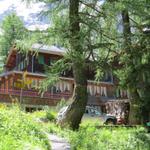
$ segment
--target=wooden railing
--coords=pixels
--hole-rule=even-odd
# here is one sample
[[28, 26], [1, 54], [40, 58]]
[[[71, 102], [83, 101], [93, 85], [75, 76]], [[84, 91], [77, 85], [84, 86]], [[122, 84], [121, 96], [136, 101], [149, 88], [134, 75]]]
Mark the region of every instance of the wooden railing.
[[[36, 91], [31, 91], [23, 90], [22, 92], [22, 96], [25, 97], [34, 97], [43, 98], [58, 99], [65, 98], [63, 99], [68, 99], [73, 95], [70, 93], [57, 93], [53, 94], [55, 93], [46, 92], [42, 95], [38, 93], [40, 92]], [[4, 89], [0, 89], [0, 94], [10, 95], [14, 96], [12, 95], [16, 96], [20, 96], [21, 92], [21, 90], [10, 89], [8, 90]]]

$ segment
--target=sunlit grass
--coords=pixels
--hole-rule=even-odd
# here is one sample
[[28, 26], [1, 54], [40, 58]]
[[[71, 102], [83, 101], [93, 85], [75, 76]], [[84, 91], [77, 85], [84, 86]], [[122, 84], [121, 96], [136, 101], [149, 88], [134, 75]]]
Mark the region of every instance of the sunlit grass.
[[103, 123], [97, 118], [90, 118], [83, 119], [79, 129], [80, 130], [74, 131], [66, 128], [62, 128], [57, 125], [53, 122], [49, 122], [45, 124], [47, 132], [54, 134], [56, 134], [65, 138], [70, 142], [72, 150], [149, 150], [150, 148], [150, 136], [147, 132], [144, 127], [140, 126], [135, 127], [131, 128], [121, 127], [114, 127], [116, 128], [106, 126], [99, 128], [97, 127], [102, 125]]
[[5, 150], [50, 150], [49, 145], [46, 137], [44, 133], [46, 132], [52, 134], [56, 134], [65, 138], [70, 142], [72, 150], [150, 150], [150, 136], [147, 132], [144, 127], [140, 127], [130, 128], [121, 127], [113, 128], [106, 127], [96, 128], [103, 123], [97, 118], [87, 118], [83, 120], [78, 131], [73, 131], [67, 128], [62, 128], [56, 124], [54, 120], [49, 120], [45, 122], [40, 121], [39, 118], [47, 118], [47, 113], [52, 112], [52, 109], [48, 110], [39, 111], [32, 113], [26, 113], [22, 111], [17, 107], [11, 108], [4, 107], [0, 107], [0, 149]]
[[50, 148], [49, 142], [43, 131], [40, 124], [36, 123], [31, 115], [22, 111], [21, 111], [19, 107], [16, 106], [12, 108], [2, 107], [0, 107], [0, 150], [49, 150]]

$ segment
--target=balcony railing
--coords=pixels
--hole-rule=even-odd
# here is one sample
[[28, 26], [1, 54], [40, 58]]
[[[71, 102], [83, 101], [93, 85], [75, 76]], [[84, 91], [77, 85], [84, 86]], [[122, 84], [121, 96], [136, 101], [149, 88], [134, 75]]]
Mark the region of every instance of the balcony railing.
[[[32, 91], [22, 90], [22, 96], [25, 97], [32, 97], [45, 98], [54, 99], [58, 99], [65, 98], [63, 99], [68, 99], [73, 95], [70, 93], [57, 93], [53, 94], [55, 93], [46, 92], [42, 95], [41, 93], [40, 95], [38, 91]], [[10, 89], [8, 90], [4, 89], [0, 89], [0, 94], [10, 95], [15, 96], [20, 96], [21, 94], [21, 90]]]

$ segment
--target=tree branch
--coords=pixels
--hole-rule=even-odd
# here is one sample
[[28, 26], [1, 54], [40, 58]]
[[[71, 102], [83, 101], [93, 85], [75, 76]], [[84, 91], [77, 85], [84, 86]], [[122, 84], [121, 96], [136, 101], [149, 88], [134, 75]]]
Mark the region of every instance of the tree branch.
[[106, 15], [102, 12], [98, 10], [94, 7], [91, 5], [84, 2], [80, 0], [79, 2], [84, 5], [92, 9], [98, 13], [103, 14], [104, 16]]

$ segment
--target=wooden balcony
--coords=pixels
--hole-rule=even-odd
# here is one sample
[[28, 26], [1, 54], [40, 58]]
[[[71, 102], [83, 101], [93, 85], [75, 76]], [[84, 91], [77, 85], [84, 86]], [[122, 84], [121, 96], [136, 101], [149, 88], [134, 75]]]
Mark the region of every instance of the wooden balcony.
[[[20, 92], [20, 88], [19, 90], [16, 86], [17, 81], [22, 79], [22, 73], [24, 72], [13, 71], [12, 72], [6, 73], [2, 75], [1, 76], [1, 81], [0, 85], [1, 93], [6, 93], [6, 90], [8, 93], [6, 94], [19, 94]], [[74, 79], [72, 78], [60, 77], [60, 79], [50, 90], [49, 88], [49, 92], [44, 92], [46, 93], [42, 96], [49, 97], [53, 97], [53, 95], [56, 97], [63, 97], [68, 94], [65, 93], [70, 93], [70, 95], [72, 95], [74, 87]], [[112, 97], [114, 93], [114, 84], [109, 82], [97, 82], [88, 80], [87, 92], [92, 96], [99, 96]], [[39, 97], [38, 91], [35, 90], [34, 87], [39, 87], [41, 82], [46, 78], [46, 76], [42, 74], [28, 73], [26, 79], [29, 81], [31, 81], [31, 83], [27, 88], [23, 90], [23, 96], [37, 96]]]
[[[32, 88], [32, 83], [28, 88], [22, 90], [22, 94], [21, 93], [21, 89], [16, 89], [15, 84], [15, 79], [18, 80], [21, 76], [14, 75], [12, 76], [8, 75], [6, 78], [6, 76], [1, 79], [0, 90], [0, 102], [9, 103], [11, 103], [12, 99], [12, 98], [16, 98], [20, 101], [20, 96], [22, 95], [22, 103], [24, 104], [31, 105], [35, 105], [35, 106], [39, 105], [46, 106], [44, 105], [52, 106], [56, 106], [58, 102], [62, 99], [68, 100], [68, 99], [72, 97], [74, 86], [74, 79], [70, 78], [63, 78], [61, 77], [59, 81], [52, 87], [48, 89], [48, 91], [41, 95], [37, 90], [33, 88], [35, 85], [39, 87], [39, 83], [45, 78], [41, 78], [38, 76], [31, 76], [33, 75], [28, 76], [33, 82], [33, 87]], [[117, 98], [114, 94], [115, 89], [113, 83], [101, 82], [88, 81], [87, 89], [88, 97], [88, 104], [91, 105], [91, 104], [96, 106], [101, 105], [111, 99], [115, 99]], [[121, 91], [119, 95], [120, 99], [124, 99], [125, 91]]]
[[[45, 92], [43, 95], [39, 94], [39, 92], [38, 91], [22, 90], [22, 97], [28, 97], [33, 98], [31, 97], [37, 98], [35, 97], [40, 98], [46, 98], [53, 99], [57, 100], [55, 99], [60, 99], [65, 98], [63, 99], [68, 99], [73, 95], [70, 93], [58, 93], [54, 94], [53, 92], [53, 94], [48, 92]], [[8, 89], [0, 89], [0, 94], [9, 95], [16, 96], [20, 96], [21, 94], [21, 90], [16, 90], [12, 89], [6, 90]]]
[[[73, 92], [74, 86], [74, 79], [72, 78], [60, 77], [60, 80], [52, 87], [48, 89], [48, 92], [45, 92], [42, 96], [35, 88], [35, 87], [39, 87], [41, 82], [43, 82], [44, 79], [46, 79], [46, 75], [34, 73], [29, 73], [28, 71], [26, 78], [27, 80], [32, 81], [30, 85], [25, 88], [22, 93], [22, 97], [37, 98], [41, 99], [42, 102], [42, 99], [40, 98], [44, 98], [58, 100], [63, 99], [61, 98], [67, 99], [71, 97]], [[126, 96], [128, 94], [123, 94], [126, 92], [122, 91], [117, 92], [120, 94], [115, 94], [115, 92], [116, 88], [114, 84], [110, 82], [99, 82], [88, 80], [87, 90], [88, 96], [95, 98], [95, 97], [99, 99], [102, 97], [105, 99], [107, 99], [114, 98], [112, 99], [118, 98], [122, 98]], [[20, 95], [21, 89], [17, 88], [16, 85], [17, 81], [22, 79], [23, 72], [16, 71], [12, 71], [2, 74], [0, 77], [0, 94], [10, 95], [15, 96], [15, 95], [19, 97]]]

